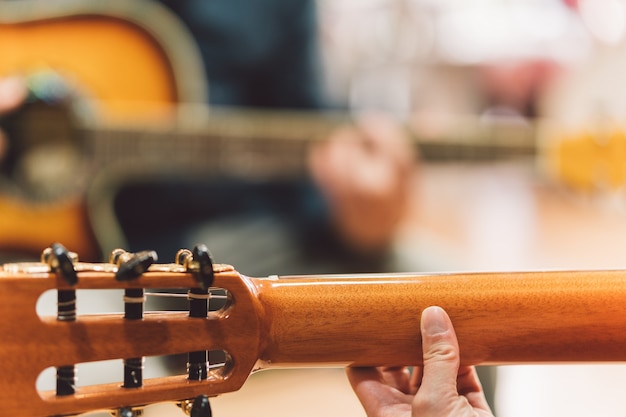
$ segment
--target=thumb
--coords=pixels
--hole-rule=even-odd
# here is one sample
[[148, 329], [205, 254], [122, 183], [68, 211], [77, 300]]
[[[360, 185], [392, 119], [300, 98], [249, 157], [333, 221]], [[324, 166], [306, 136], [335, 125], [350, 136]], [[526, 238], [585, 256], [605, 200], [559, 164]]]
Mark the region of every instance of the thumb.
[[422, 381], [419, 392], [431, 400], [450, 398], [457, 396], [457, 378], [460, 361], [459, 347], [455, 332], [449, 317], [441, 307], [429, 307], [422, 312], [421, 324], [423, 359], [424, 359]]

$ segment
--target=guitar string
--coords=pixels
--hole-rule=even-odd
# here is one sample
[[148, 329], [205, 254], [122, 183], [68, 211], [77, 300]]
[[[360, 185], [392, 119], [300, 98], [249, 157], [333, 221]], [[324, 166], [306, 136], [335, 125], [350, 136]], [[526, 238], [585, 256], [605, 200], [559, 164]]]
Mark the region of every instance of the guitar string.
[[[144, 295], [152, 297], [175, 298], [193, 298], [186, 294], [179, 293], [159, 292], [149, 292]], [[194, 298], [220, 299], [224, 299], [224, 300], [228, 298], [228, 296], [224, 295], [208, 294], [208, 296], [198, 297], [197, 298], [198, 294], [194, 294]]]

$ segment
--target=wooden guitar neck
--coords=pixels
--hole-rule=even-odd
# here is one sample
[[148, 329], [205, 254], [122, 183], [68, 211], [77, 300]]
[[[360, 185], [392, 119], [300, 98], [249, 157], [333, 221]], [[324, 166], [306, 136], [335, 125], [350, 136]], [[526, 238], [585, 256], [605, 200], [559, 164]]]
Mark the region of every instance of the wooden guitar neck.
[[[507, 273], [411, 274], [248, 278], [226, 265], [214, 265], [214, 286], [228, 292], [226, 305], [202, 319], [179, 312], [154, 312], [132, 320], [117, 314], [81, 315], [72, 320], [38, 316], [35, 307], [42, 293], [56, 289], [61, 293], [76, 289], [194, 288], [198, 285], [193, 274], [176, 264], [154, 265], [133, 281], [114, 280], [115, 264], [76, 264], [78, 282], [71, 286], [44, 264], [6, 265], [0, 275], [0, 330], [4, 336], [0, 349], [4, 378], [0, 395], [0, 412], [23, 410], [26, 416], [47, 416], [186, 399], [201, 395], [212, 396], [240, 389], [252, 371], [274, 367], [419, 365], [421, 361], [419, 318], [424, 307], [437, 304], [447, 310], [456, 328], [464, 364], [492, 364], [626, 361], [626, 274], [622, 271], [587, 271]], [[79, 387], [68, 395], [36, 390], [35, 381], [43, 369], [68, 367], [77, 363], [216, 350], [227, 353], [225, 365], [198, 381], [184, 375], [147, 379], [138, 387], [125, 387], [118, 383]], [[127, 304], [137, 299], [125, 297]]]
[[419, 322], [420, 313], [426, 306], [437, 305], [444, 307], [451, 316], [459, 338], [463, 364], [491, 364], [621, 361], [626, 360], [626, 292], [626, 274], [620, 271], [555, 272], [498, 273], [469, 273], [430, 275], [390, 275], [323, 278], [301, 277], [254, 281], [265, 312], [267, 340], [259, 358], [268, 366], [327, 364], [362, 366], [419, 364], [421, 360]]

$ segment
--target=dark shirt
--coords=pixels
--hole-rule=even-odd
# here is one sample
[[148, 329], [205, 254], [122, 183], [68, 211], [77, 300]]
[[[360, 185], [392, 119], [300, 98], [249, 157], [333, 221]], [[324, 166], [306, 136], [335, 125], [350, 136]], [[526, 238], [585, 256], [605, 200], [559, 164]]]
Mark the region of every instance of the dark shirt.
[[196, 41], [203, 59], [209, 84], [209, 97], [211, 104], [250, 107], [294, 108], [319, 108], [323, 102], [320, 85], [315, 1], [309, 0], [163, 0], [164, 4], [182, 19]]
[[[118, 215], [132, 250], [155, 249], [169, 258], [181, 247], [189, 245], [190, 236], [197, 237], [201, 229], [206, 231], [204, 241], [213, 252], [224, 254], [215, 261], [235, 264], [236, 269], [251, 275], [309, 273], [366, 272], [379, 269], [380, 260], [370, 256], [366, 259], [356, 255], [343, 245], [332, 227], [325, 201], [311, 182], [305, 179], [269, 183], [244, 181], [231, 178], [213, 178], [196, 185], [172, 178], [168, 184], [133, 184], [121, 191], [116, 202]], [[165, 0], [165, 4], [184, 21], [198, 44], [205, 64], [210, 105], [275, 108], [320, 109], [323, 105], [320, 82], [315, 4], [312, 0]], [[233, 236], [239, 240], [222, 248]], [[220, 229], [220, 223], [229, 225], [225, 230]]]

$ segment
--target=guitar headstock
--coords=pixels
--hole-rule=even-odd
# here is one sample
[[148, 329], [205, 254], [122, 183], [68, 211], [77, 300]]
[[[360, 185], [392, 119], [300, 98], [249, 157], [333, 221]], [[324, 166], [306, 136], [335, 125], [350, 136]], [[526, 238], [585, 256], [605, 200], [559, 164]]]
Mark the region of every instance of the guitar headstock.
[[[175, 263], [167, 264], [156, 263], [156, 254], [150, 251], [133, 254], [115, 250], [108, 263], [83, 263], [59, 244], [44, 251], [41, 262], [5, 264], [0, 270], [0, 311], [2, 315], [0, 353], [4, 379], [7, 383], [0, 392], [0, 411], [32, 416], [71, 415], [99, 409], [116, 410], [167, 401], [180, 401], [183, 409], [191, 410], [194, 397], [204, 398], [239, 389], [253, 370], [259, 356], [262, 310], [248, 279], [228, 265], [214, 264], [204, 246], [178, 252]], [[76, 298], [80, 299], [82, 290], [104, 291], [108, 289], [123, 290], [124, 313], [82, 314], [76, 312]], [[121, 359], [118, 382], [82, 386], [74, 374], [75, 364]], [[188, 353], [187, 374], [149, 378], [143, 378], [143, 358]], [[189, 311], [144, 311], [144, 302], [153, 289], [174, 289], [187, 291]], [[53, 315], [38, 314], [37, 307], [40, 296], [52, 290], [58, 294], [57, 312]], [[56, 389], [42, 390], [37, 387], [38, 375], [50, 368], [56, 369]], [[208, 351], [221, 353], [220, 363], [212, 364], [208, 358]], [[219, 306], [214, 309], [210, 307], [213, 301]]]

